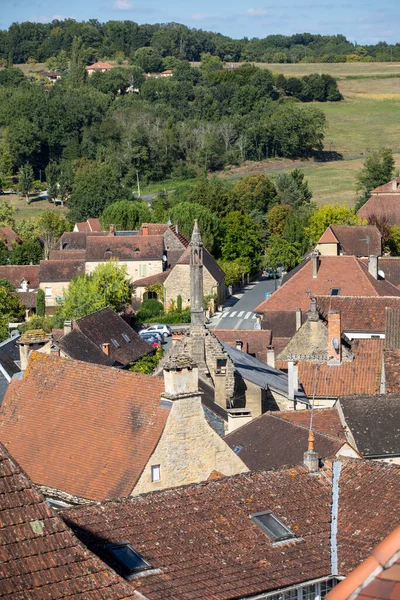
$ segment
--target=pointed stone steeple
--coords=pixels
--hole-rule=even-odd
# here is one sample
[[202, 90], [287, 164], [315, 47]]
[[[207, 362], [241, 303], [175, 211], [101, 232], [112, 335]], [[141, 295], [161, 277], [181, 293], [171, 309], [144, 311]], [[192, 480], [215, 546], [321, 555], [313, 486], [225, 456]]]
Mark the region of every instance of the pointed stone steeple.
[[203, 244], [197, 220], [195, 220], [193, 231], [190, 243], [190, 281], [191, 293], [190, 297], [191, 305], [191, 322], [192, 326], [204, 325], [205, 317], [203, 302]]

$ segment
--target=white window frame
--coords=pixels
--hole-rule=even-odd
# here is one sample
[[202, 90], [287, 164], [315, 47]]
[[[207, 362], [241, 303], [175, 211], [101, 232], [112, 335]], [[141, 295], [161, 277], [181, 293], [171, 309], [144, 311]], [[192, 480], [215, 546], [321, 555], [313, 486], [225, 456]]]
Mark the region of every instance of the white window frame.
[[45, 298], [51, 298], [52, 296], [52, 288], [50, 286], [46, 286], [45, 289]]
[[161, 480], [161, 471], [159, 463], [158, 465], [152, 465], [151, 468], [151, 478], [152, 482], [157, 482]]

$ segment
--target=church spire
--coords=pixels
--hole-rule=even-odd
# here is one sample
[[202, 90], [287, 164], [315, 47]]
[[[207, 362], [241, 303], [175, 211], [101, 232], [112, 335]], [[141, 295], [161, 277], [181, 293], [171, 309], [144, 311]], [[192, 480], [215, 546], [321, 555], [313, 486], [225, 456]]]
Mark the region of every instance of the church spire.
[[192, 325], [204, 325], [203, 290], [203, 244], [199, 228], [197, 218], [194, 223], [194, 226], [190, 243], [190, 267], [191, 307], [191, 321]]

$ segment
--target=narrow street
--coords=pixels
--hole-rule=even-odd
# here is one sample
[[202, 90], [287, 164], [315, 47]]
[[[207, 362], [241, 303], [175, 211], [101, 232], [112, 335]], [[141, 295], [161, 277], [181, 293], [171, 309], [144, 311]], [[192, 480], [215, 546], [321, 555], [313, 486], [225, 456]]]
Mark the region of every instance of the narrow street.
[[223, 311], [215, 314], [211, 319], [209, 326], [210, 329], [253, 329], [256, 322], [256, 315], [253, 310], [265, 299], [267, 293], [272, 293], [279, 284], [278, 280], [269, 279], [266, 277], [261, 277], [249, 284], [240, 292], [230, 297], [224, 305]]

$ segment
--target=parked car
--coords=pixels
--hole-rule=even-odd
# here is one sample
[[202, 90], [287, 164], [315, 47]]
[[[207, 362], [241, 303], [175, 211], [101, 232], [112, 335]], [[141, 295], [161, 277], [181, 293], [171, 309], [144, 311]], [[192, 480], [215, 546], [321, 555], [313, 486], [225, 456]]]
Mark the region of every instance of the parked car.
[[149, 343], [154, 347], [157, 347], [155, 348], [161, 347], [161, 343], [159, 339], [153, 335], [152, 334], [142, 333], [144, 334], [140, 334], [140, 337]]
[[143, 333], [141, 332], [148, 333], [157, 333], [166, 338], [171, 335], [171, 329], [168, 325], [162, 324], [154, 324], [140, 331], [139, 334]]
[[140, 337], [144, 338], [145, 334], [147, 337], [147, 335], [152, 337], [154, 338], [161, 344], [165, 342], [163, 335], [157, 332], [146, 332], [145, 330], [141, 330], [143, 331], [139, 332]]

